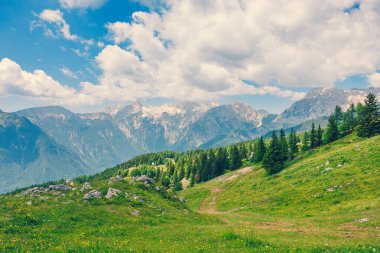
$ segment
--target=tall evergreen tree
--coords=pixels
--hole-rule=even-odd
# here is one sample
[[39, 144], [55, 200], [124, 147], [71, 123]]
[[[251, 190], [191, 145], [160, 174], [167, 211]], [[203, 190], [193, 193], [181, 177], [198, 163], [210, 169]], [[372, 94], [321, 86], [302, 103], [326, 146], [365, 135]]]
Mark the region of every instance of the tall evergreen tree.
[[317, 135], [317, 146], [321, 146], [323, 143], [323, 131], [320, 125], [318, 126]]
[[216, 159], [214, 151], [212, 149], [210, 150], [209, 151], [207, 163], [207, 167], [208, 175], [207, 181], [208, 180], [212, 178], [216, 177]]
[[263, 159], [266, 152], [266, 147], [265, 143], [263, 139], [263, 137], [259, 137], [261, 138], [257, 141], [257, 146], [255, 156], [255, 161], [257, 162], [261, 162]]
[[337, 121], [335, 115], [331, 115], [328, 120], [328, 123], [326, 131], [326, 142], [329, 143], [334, 141], [337, 140], [339, 135]]
[[195, 184], [195, 173], [192, 172], [190, 176], [190, 187], [193, 187]]
[[281, 146], [277, 136], [275, 132], [273, 131], [269, 146], [264, 157], [263, 162], [263, 166], [265, 170], [266, 170], [268, 174], [273, 174], [277, 173], [283, 169], [284, 167], [284, 162], [281, 156]]
[[279, 139], [281, 150], [281, 158], [283, 162], [284, 160], [284, 163], [287, 159], [288, 161], [289, 155], [288, 145], [285, 132], [281, 127], [280, 134], [280, 139]]
[[231, 147], [230, 154], [230, 168], [231, 170], [235, 170], [241, 167], [242, 163], [240, 156], [239, 151], [236, 145], [234, 145]]
[[314, 122], [313, 121], [312, 126], [310, 133], [310, 148], [314, 148], [317, 147], [317, 131], [316, 131]]
[[310, 137], [308, 131], [305, 131], [303, 136], [302, 143], [302, 151], [306, 151], [309, 150], [310, 146]]
[[380, 110], [376, 97], [373, 93], [369, 93], [366, 98], [365, 101], [361, 114], [361, 118], [358, 127], [358, 135], [361, 137], [370, 137], [376, 135], [380, 133]]
[[292, 127], [289, 136], [289, 144], [290, 154], [290, 158], [293, 159], [295, 158], [299, 150], [298, 149], [298, 144], [297, 146], [298, 141], [297, 138], [296, 133]]
[[229, 167], [227, 154], [225, 150], [225, 148], [218, 148], [216, 157], [215, 166], [215, 176], [217, 176], [222, 175], [223, 171]]

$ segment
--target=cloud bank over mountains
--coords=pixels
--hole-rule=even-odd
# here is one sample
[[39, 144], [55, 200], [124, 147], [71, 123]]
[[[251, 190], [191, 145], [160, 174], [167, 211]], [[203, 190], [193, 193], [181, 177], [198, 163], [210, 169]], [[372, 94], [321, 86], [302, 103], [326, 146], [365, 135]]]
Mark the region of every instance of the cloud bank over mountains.
[[[32, 96], [59, 102], [64, 96], [73, 99], [76, 104], [96, 104], [105, 101], [121, 102], [149, 98], [172, 98], [180, 100], [202, 100], [244, 94], [270, 94], [281, 97], [289, 97], [296, 100], [304, 96], [303, 92], [295, 92], [293, 88], [331, 87], [335, 83], [353, 75], [366, 75], [370, 84], [379, 87], [379, 79], [377, 71], [380, 67], [380, 2], [376, 0], [364, 0], [359, 3], [351, 0], [327, 1], [304, 0], [277, 1], [221, 0], [210, 1], [198, 0], [167, 0], [159, 1], [160, 5], [154, 5], [146, 1], [140, 1], [151, 9], [146, 12], [140, 11], [133, 14], [131, 21], [127, 22], [122, 20], [105, 24], [108, 34], [108, 42], [101, 50], [94, 60], [101, 73], [97, 81], [92, 83], [83, 81], [78, 89], [68, 87], [56, 81], [40, 69], [30, 73], [22, 70], [20, 66], [8, 59], [3, 59], [0, 63], [0, 69], [8, 74], [0, 78], [0, 92], [7, 95]], [[45, 10], [39, 15], [40, 21], [56, 24], [56, 31], [47, 30], [68, 40], [86, 41], [71, 33], [69, 24], [64, 20], [61, 11]], [[107, 1], [97, 0], [60, 0], [62, 8], [99, 8]], [[22, 76], [22, 80], [16, 80], [13, 76]]]

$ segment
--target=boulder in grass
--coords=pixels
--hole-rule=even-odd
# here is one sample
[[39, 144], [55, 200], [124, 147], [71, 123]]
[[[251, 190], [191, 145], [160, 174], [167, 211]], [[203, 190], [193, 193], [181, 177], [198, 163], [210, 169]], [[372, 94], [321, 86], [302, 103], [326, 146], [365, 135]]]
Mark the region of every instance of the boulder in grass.
[[181, 203], [185, 203], [186, 201], [187, 200], [183, 197], [180, 197], [180, 201]]
[[37, 196], [47, 191], [47, 189], [42, 187], [33, 187], [35, 188], [30, 188], [22, 192], [23, 195], [26, 196]]
[[81, 189], [82, 192], [87, 191], [92, 189], [92, 187], [89, 182], [85, 182], [82, 188]]
[[110, 199], [118, 195], [122, 194], [122, 192], [120, 190], [112, 188], [109, 188], [106, 196], [104, 196], [108, 199]]
[[154, 180], [151, 178], [145, 175], [143, 175], [141, 176], [136, 178], [135, 180], [139, 182], [142, 182], [146, 184], [150, 184], [153, 183]]
[[94, 190], [92, 191], [91, 191], [88, 193], [84, 195], [83, 200], [85, 200], [98, 199], [102, 197], [101, 191], [100, 193], [98, 190]]
[[57, 184], [59, 185], [49, 185], [49, 190], [60, 191], [67, 191], [72, 190], [72, 187], [67, 185], [61, 184]]

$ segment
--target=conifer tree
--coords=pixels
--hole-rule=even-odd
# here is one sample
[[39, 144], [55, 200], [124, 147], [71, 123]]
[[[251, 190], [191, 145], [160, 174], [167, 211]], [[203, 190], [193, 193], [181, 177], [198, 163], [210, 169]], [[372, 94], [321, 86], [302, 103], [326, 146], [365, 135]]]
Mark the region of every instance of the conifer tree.
[[261, 138], [257, 141], [257, 146], [256, 150], [255, 159], [256, 162], [261, 162], [263, 159], [265, 155], [266, 151], [266, 147], [265, 143], [263, 139], [263, 137], [259, 137]]
[[296, 133], [292, 127], [291, 130], [289, 137], [289, 144], [290, 154], [290, 158], [293, 159], [295, 158], [299, 150], [298, 149], [298, 144], [297, 146], [298, 141], [297, 138]]
[[263, 166], [265, 170], [266, 170], [268, 174], [274, 174], [279, 172], [280, 171], [284, 168], [284, 162], [281, 156], [281, 146], [277, 136], [275, 132], [273, 131], [269, 146], [265, 154], [263, 161]]
[[302, 143], [302, 151], [306, 151], [309, 150], [310, 146], [310, 137], [308, 132], [306, 131], [305, 131], [303, 136]]
[[314, 148], [317, 147], [317, 131], [316, 131], [314, 122], [313, 121], [312, 126], [310, 133], [310, 148]]
[[365, 99], [365, 103], [361, 112], [360, 123], [359, 121], [358, 130], [358, 136], [363, 137], [371, 137], [380, 133], [380, 111], [378, 103], [376, 97], [373, 93], [369, 93]]
[[241, 167], [242, 164], [240, 156], [239, 151], [236, 145], [234, 145], [231, 147], [230, 154], [230, 168], [231, 170], [235, 170]]
[[215, 161], [216, 159], [214, 151], [212, 149], [210, 150], [209, 151], [208, 158], [206, 167], [208, 172], [207, 175], [208, 176], [207, 180], [211, 179], [212, 178], [216, 177], [216, 165]]
[[317, 135], [317, 143], [316, 141], [317, 146], [321, 146], [323, 143], [323, 131], [320, 125], [318, 126]]
[[190, 187], [193, 187], [195, 184], [195, 173], [191, 173], [190, 178]]
[[328, 123], [326, 131], [326, 142], [329, 143], [334, 141], [338, 139], [339, 135], [337, 121], [335, 115], [331, 115], [328, 120]]
[[281, 160], [285, 162], [287, 159], [288, 161], [289, 155], [288, 144], [287, 142], [286, 135], [283, 129], [281, 127], [280, 134], [280, 139], [279, 139], [281, 150]]
[[216, 157], [215, 166], [215, 176], [217, 176], [222, 175], [223, 171], [229, 167], [228, 162], [227, 154], [225, 150], [225, 148], [218, 148]]

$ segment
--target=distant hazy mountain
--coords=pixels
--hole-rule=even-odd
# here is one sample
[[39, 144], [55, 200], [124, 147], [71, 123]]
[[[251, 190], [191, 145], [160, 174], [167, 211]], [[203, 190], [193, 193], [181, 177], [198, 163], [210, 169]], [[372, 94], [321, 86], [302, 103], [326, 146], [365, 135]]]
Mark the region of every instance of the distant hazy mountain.
[[113, 122], [111, 116], [107, 114], [75, 114], [61, 107], [41, 107], [37, 108], [28, 109], [17, 112], [17, 114], [26, 117], [32, 122], [40, 127], [47, 134], [51, 137], [58, 143], [64, 146], [70, 150], [76, 153], [87, 166], [97, 171], [126, 160], [142, 151], [137, 149], [131, 144], [129, 139], [125, 135]]
[[43, 132], [40, 128], [33, 124], [28, 119], [12, 114], [0, 112], [0, 193], [37, 183], [69, 177], [72, 177], [93, 172], [81, 160], [75, 153], [58, 144]]
[[[26, 109], [16, 113], [19, 117], [14, 114], [1, 113], [3, 120], [7, 117], [6, 123], [2, 123], [2, 143], [8, 139], [12, 139], [12, 144], [3, 144], [1, 152], [1, 173], [19, 174], [23, 178], [22, 185], [32, 181], [24, 178], [25, 170], [34, 178], [44, 179], [62, 176], [69, 177], [75, 174], [89, 172], [85, 167], [98, 171], [113, 166], [126, 160], [137, 154], [167, 150], [174, 150], [181, 151], [198, 148], [206, 148], [224, 145], [256, 138], [273, 130], [283, 128], [288, 131], [292, 126], [299, 131], [303, 131], [309, 128], [312, 121], [322, 125], [326, 125], [326, 118], [334, 109], [337, 104], [345, 109], [351, 104], [363, 101], [369, 90], [380, 96], [380, 89], [369, 89], [313, 89], [302, 99], [296, 102], [279, 115], [271, 114], [263, 110], [256, 110], [244, 103], [237, 103], [222, 105], [211, 103], [182, 103], [175, 105], [152, 106], [135, 103], [124, 106], [116, 106], [108, 108], [103, 112], [83, 114], [75, 114], [61, 107], [46, 107]], [[22, 128], [16, 127], [20, 122], [26, 126]], [[18, 179], [11, 180], [16, 184]], [[23, 117], [29, 118], [30, 122]]]
[[363, 102], [366, 96], [370, 91], [380, 97], [380, 88], [358, 89], [347, 89], [347, 90], [332, 88], [317, 88], [312, 90], [302, 99], [294, 103], [291, 107], [287, 109], [276, 118], [273, 123], [281, 127], [292, 126], [308, 120], [317, 119], [321, 117], [330, 115], [334, 110], [336, 105], [340, 105], [345, 110], [352, 104], [356, 104], [359, 102]]

